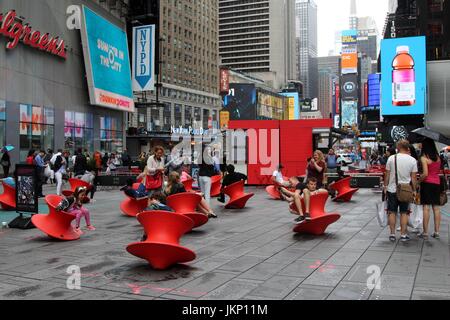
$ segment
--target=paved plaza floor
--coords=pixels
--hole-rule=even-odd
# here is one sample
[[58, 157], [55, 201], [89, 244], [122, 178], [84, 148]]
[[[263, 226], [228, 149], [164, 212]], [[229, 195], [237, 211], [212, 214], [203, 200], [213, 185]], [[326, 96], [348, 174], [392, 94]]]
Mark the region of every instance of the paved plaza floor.
[[[120, 213], [119, 206], [124, 197], [120, 191], [104, 191], [96, 193], [96, 203], [88, 205], [96, 231], [87, 233], [78, 241], [62, 242], [51, 239], [37, 230], [0, 229], [0, 300], [7, 299], [131, 299], [270, 300], [349, 299], [353, 300], [418, 299], [450, 299], [450, 282], [449, 217], [443, 215], [441, 239], [424, 241], [413, 234], [410, 243], [390, 243], [387, 230], [379, 227], [375, 214], [375, 204], [381, 198], [370, 190], [360, 190], [351, 203], [338, 204], [328, 201], [327, 211], [340, 213], [343, 217], [330, 227], [324, 236], [297, 235], [293, 233], [293, 215], [289, 213], [286, 202], [270, 200], [262, 188], [247, 188], [256, 193], [245, 210], [227, 211], [213, 198], [212, 203], [219, 218], [182, 237], [182, 245], [196, 251], [197, 259], [191, 263], [175, 266], [165, 271], [155, 271], [146, 262], [127, 253], [125, 246], [142, 238], [143, 229], [135, 218], [127, 218]], [[67, 290], [68, 266], [77, 265], [82, 271], [81, 290]], [[381, 274], [380, 288], [369, 289], [366, 280], [379, 270]]]

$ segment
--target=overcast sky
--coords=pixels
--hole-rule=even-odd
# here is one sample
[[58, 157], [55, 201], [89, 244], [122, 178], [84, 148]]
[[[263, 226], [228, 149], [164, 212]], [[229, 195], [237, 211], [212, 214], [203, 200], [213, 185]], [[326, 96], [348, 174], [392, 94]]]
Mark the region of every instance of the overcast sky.
[[[327, 56], [329, 51], [334, 49], [335, 43], [335, 32], [345, 30], [349, 28], [350, 4], [350, 0], [315, 0], [318, 7], [318, 38], [319, 56]], [[357, 0], [357, 12], [358, 16], [373, 16], [376, 22], [380, 33], [382, 32], [388, 9], [389, 0]]]

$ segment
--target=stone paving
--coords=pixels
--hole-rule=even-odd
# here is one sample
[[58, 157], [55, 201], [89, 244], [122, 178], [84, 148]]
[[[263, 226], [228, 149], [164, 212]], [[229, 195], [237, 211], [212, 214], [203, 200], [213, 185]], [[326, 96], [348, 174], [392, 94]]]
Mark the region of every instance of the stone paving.
[[[128, 254], [125, 249], [128, 244], [140, 240], [143, 230], [135, 218], [127, 218], [119, 212], [119, 204], [124, 196], [118, 191], [97, 192], [95, 204], [88, 205], [97, 231], [87, 233], [77, 242], [63, 242], [52, 240], [37, 230], [0, 229], [0, 299], [81, 299], [85, 300], [132, 299], [266, 300], [297, 300], [326, 299], [351, 300], [374, 299], [450, 299], [449, 217], [443, 215], [441, 239], [424, 241], [413, 234], [410, 243], [391, 243], [388, 239], [388, 231], [379, 227], [375, 215], [375, 205], [380, 197], [369, 190], [361, 190], [350, 204], [327, 203], [327, 211], [340, 213], [343, 217], [328, 229], [324, 236], [297, 235], [292, 232], [294, 216], [289, 213], [286, 202], [269, 200], [263, 188], [248, 188], [257, 195], [250, 200], [248, 209], [238, 211], [227, 211], [215, 200], [211, 200], [219, 218], [182, 238], [182, 245], [197, 252], [197, 259], [191, 263], [175, 266], [166, 271], [155, 271], [146, 262]], [[66, 284], [68, 277], [67, 268], [73, 264], [82, 268], [81, 290], [68, 290]], [[367, 287], [368, 269], [371, 265], [382, 271], [381, 288], [372, 290]]]

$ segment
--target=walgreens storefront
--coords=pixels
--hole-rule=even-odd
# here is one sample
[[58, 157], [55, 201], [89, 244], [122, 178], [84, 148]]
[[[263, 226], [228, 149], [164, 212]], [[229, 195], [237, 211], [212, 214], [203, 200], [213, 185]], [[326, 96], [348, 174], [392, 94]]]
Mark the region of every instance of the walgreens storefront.
[[[125, 22], [116, 18], [93, 1], [60, 0], [51, 2], [43, 0], [1, 0], [0, 5], [0, 146], [11, 144], [16, 148], [10, 153], [13, 163], [24, 161], [29, 149], [65, 149], [73, 152], [78, 148], [86, 148], [91, 152], [98, 150], [105, 152], [121, 152], [125, 143], [125, 113], [134, 109], [125, 26]], [[75, 16], [65, 15], [69, 6], [78, 10], [79, 18], [74, 25], [81, 27], [71, 28], [67, 21]]]

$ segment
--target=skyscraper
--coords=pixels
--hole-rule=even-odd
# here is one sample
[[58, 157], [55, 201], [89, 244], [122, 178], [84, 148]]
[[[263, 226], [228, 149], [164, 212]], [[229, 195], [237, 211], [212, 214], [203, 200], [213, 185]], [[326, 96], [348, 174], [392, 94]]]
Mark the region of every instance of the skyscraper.
[[317, 6], [314, 0], [296, 0], [297, 30], [298, 60], [298, 79], [304, 83], [305, 98], [316, 98], [318, 95], [318, 79], [317, 56], [318, 51], [317, 46], [318, 37], [317, 14]]
[[289, 0], [281, 2], [277, 0], [263, 0], [259, 1], [247, 0], [219, 0], [219, 52], [222, 64], [224, 66], [256, 76], [263, 79], [275, 88], [280, 89], [296, 76], [295, 70], [297, 62], [295, 58], [296, 53], [295, 40], [295, 0]]
[[350, 12], [349, 27], [350, 30], [356, 30], [358, 27], [358, 22], [357, 11], [356, 0], [351, 0]]

